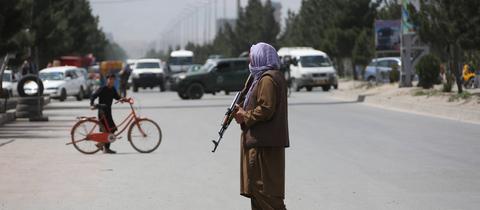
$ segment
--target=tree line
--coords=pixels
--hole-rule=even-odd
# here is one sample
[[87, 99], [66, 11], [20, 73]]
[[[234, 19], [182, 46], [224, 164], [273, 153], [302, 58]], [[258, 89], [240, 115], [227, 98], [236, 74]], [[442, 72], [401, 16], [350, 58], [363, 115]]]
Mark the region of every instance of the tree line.
[[[277, 48], [291, 46], [309, 46], [328, 53], [334, 62], [340, 75], [344, 76], [349, 73], [346, 69], [353, 69], [357, 66], [366, 66], [375, 56], [380, 56], [375, 49], [375, 39], [374, 24], [375, 20], [401, 20], [402, 6], [395, 0], [302, 0], [301, 6], [298, 12], [289, 11], [285, 21], [285, 26], [282, 31], [279, 24], [274, 19], [272, 4], [270, 0], [263, 3], [259, 0], [249, 0], [247, 6], [240, 11], [235, 26], [226, 25], [223, 29], [218, 31], [214, 39], [210, 43], [204, 44], [187, 43], [186, 48], [195, 52], [195, 63], [203, 63], [209, 55], [222, 55], [228, 57], [237, 57], [243, 52], [248, 51], [251, 45], [261, 41], [270, 43]], [[421, 0], [420, 10], [416, 11], [412, 5], [407, 6], [415, 29], [423, 42], [427, 43], [432, 54], [440, 59], [441, 63], [446, 63], [450, 72], [455, 76], [460, 93], [462, 81], [461, 74], [462, 65], [468, 63], [480, 69], [480, 12], [480, 0], [460, 0], [456, 1], [444, 0]], [[169, 52], [175, 48], [171, 46], [167, 52], [150, 50], [148, 56], [160, 56], [164, 59], [168, 58]], [[352, 76], [357, 77], [355, 70]], [[399, 56], [400, 52], [394, 55]]]
[[[285, 26], [282, 31], [280, 25], [274, 18], [274, 9], [270, 0], [263, 3], [259, 0], [249, 0], [246, 6], [239, 11], [235, 26], [226, 25], [219, 30], [212, 42], [205, 44], [188, 43], [185, 48], [195, 52], [195, 62], [202, 63], [210, 55], [216, 54], [231, 57], [239, 56], [243, 52], [248, 51], [251, 45], [261, 41], [269, 43], [277, 48], [288, 46], [308, 46], [324, 51], [329, 54], [337, 65], [340, 74], [345, 74], [344, 61], [350, 61], [350, 69], [356, 65], [367, 65], [375, 53], [373, 24], [375, 19], [400, 19], [400, 7], [395, 0], [303, 0], [297, 13], [289, 11], [285, 21]], [[161, 52], [149, 51], [148, 55], [166, 56], [173, 48], [172, 46], [167, 52]]]
[[113, 59], [126, 59], [126, 54], [122, 48], [114, 42], [107, 39], [105, 34], [98, 25], [99, 19], [92, 14], [92, 10], [88, 0], [2, 0], [0, 3], [0, 55], [12, 53], [17, 55], [13, 64], [22, 62], [22, 60], [29, 56], [38, 62], [38, 67], [44, 67], [53, 60], [65, 55], [75, 55], [82, 56], [92, 53], [98, 60]]
[[477, 70], [480, 70], [480, 1], [474, 0], [459, 0], [455, 1], [445, 0], [420, 0], [421, 11], [416, 11], [412, 8], [408, 8], [412, 16], [412, 21], [416, 24], [416, 29], [422, 40], [430, 46], [432, 54], [448, 67], [446, 74], [452, 74], [455, 78], [457, 86], [458, 92], [462, 93], [462, 68], [464, 64], [468, 64]]

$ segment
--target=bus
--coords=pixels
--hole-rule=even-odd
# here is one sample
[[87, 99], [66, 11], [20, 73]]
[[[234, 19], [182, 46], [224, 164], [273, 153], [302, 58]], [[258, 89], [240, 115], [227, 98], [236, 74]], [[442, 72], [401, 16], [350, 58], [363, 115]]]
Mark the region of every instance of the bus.
[[186, 72], [193, 63], [193, 58], [194, 54], [192, 51], [184, 50], [179, 50], [175, 51], [171, 51], [168, 63], [170, 72], [170, 74], [175, 74], [179, 73]]

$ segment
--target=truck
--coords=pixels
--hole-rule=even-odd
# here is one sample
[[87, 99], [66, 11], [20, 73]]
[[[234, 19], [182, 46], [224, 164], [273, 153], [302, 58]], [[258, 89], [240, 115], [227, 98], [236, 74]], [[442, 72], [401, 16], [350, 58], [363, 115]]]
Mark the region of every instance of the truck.
[[138, 92], [139, 88], [150, 88], [159, 87], [161, 92], [165, 91], [165, 73], [160, 59], [148, 58], [144, 59], [140, 59], [136, 60], [134, 65], [132, 68], [131, 78], [133, 90], [134, 92]]

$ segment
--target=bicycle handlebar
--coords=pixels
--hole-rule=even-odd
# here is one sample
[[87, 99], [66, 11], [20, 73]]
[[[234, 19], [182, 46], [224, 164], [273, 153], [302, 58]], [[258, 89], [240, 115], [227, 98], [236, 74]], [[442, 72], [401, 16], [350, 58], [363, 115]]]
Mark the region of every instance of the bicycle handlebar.
[[115, 102], [115, 104], [119, 103], [123, 103], [126, 102], [130, 104], [133, 104], [134, 103], [133, 98], [129, 97], [131, 98], [127, 98], [124, 100], [119, 100]]

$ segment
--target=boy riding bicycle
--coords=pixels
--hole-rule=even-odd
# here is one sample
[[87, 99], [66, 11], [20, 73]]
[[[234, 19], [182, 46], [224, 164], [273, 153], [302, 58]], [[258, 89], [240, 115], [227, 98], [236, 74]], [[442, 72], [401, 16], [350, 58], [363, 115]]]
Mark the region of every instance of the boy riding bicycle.
[[[107, 84], [104, 86], [98, 89], [91, 95], [90, 100], [90, 105], [92, 110], [98, 107], [98, 117], [101, 124], [100, 131], [103, 132], [107, 130], [107, 127], [110, 128], [110, 132], [114, 134], [117, 129], [113, 120], [111, 106], [114, 99], [122, 101], [122, 102], [127, 100], [120, 97], [117, 91], [114, 86], [115, 80], [115, 75], [110, 73], [107, 77]], [[98, 143], [96, 146], [103, 150], [105, 154], [106, 153], [111, 154], [115, 154], [116, 152], [110, 149], [110, 143]], [[94, 106], [94, 102], [97, 97], [99, 98], [99, 104], [105, 105], [96, 107]]]

